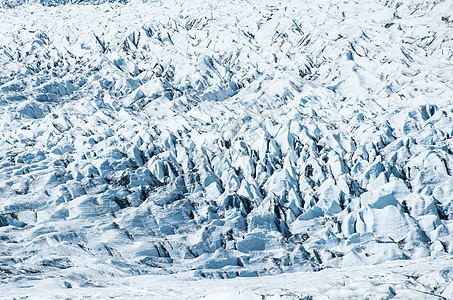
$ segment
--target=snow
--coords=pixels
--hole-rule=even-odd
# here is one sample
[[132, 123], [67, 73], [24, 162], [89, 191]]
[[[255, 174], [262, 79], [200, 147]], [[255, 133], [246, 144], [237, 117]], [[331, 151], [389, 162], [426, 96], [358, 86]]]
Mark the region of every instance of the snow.
[[263, 298], [327, 297], [334, 298], [407, 298], [452, 297], [451, 275], [453, 196], [453, 128], [452, 1], [316, 1], [189, 1], [185, 0], [112, 2], [0, 1], [0, 295], [44, 297], [52, 290], [52, 297], [170, 297], [183, 294], [187, 298]]
[[397, 261], [371, 266], [346, 266], [341, 269], [327, 269], [317, 272], [300, 272], [270, 276], [256, 277], [244, 277], [228, 279], [195, 279], [187, 274], [161, 275], [143, 275], [118, 278], [113, 282], [97, 282], [96, 286], [79, 287], [66, 281], [52, 277], [33, 284], [22, 284], [19, 289], [12, 285], [7, 285], [3, 289], [7, 299], [31, 296], [37, 299], [45, 298], [96, 299], [151, 299], [215, 299], [219, 300], [236, 299], [264, 299], [268, 300], [275, 299], [450, 299], [453, 295], [452, 271], [453, 263], [451, 256], [442, 258], [407, 261]]

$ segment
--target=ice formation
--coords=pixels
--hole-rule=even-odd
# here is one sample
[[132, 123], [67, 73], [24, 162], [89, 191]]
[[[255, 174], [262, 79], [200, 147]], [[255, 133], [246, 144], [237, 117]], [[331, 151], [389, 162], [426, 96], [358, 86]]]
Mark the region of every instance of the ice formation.
[[[393, 260], [440, 261], [446, 264], [442, 272], [453, 272], [453, 262], [447, 259], [453, 252], [453, 1], [326, 1], [253, 0], [247, 1], [184, 0], [65, 4], [52, 1], [25, 3], [3, 0], [0, 17], [0, 285], [28, 284], [34, 279], [59, 278], [62, 287], [87, 287], [101, 285], [106, 279], [132, 275], [187, 274], [194, 277], [229, 278], [374, 265]], [[427, 295], [453, 296], [452, 275], [440, 277]]]

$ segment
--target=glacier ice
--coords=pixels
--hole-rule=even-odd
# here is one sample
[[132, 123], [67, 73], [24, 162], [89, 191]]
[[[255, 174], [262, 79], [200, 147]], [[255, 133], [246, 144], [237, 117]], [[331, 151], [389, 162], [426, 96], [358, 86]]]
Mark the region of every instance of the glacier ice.
[[289, 271], [308, 271], [376, 264], [392, 260], [429, 259], [452, 255], [453, 177], [453, 128], [452, 1], [443, 1], [325, 1], [202, 1], [173, 0], [169, 1], [90, 3], [1, 1], [0, 13], [0, 196], [1, 281], [5, 283], [31, 279], [61, 278], [67, 286], [102, 286], [102, 276], [185, 273], [200, 277], [224, 278], [279, 274]]

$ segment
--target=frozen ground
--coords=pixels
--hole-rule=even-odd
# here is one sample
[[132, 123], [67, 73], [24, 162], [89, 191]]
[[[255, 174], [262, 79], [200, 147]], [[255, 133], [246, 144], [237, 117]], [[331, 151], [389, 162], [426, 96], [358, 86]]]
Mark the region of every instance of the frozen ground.
[[[383, 282], [364, 276], [363, 285], [376, 297], [389, 297], [412, 284], [425, 292], [413, 297], [451, 297], [453, 238], [453, 1], [235, 1], [167, 1], [66, 5], [50, 1], [19, 5], [18, 1], [2, 0], [0, 20], [0, 293], [45, 293], [47, 285], [67, 288], [68, 295], [118, 293], [125, 297], [147, 285], [159, 285], [159, 295], [184, 292], [178, 279], [208, 294], [207, 287], [229, 285], [260, 295], [278, 278], [288, 293], [300, 291], [287, 280], [318, 279], [309, 284], [315, 291], [301, 290], [301, 295], [325, 294], [334, 298], [341, 276], [351, 277], [340, 290], [361, 298], [360, 274], [378, 274]], [[423, 282], [403, 276], [425, 270]], [[323, 273], [329, 281], [332, 287], [322, 285]], [[383, 278], [393, 278], [394, 287]], [[206, 281], [189, 281], [205, 277]]]

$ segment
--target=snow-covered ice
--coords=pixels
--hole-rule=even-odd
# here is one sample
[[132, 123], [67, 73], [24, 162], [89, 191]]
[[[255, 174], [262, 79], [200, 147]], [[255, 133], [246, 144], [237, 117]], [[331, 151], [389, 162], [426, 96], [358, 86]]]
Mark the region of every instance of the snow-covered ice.
[[58, 279], [54, 277], [41, 280], [33, 284], [24, 284], [18, 289], [15, 285], [10, 285], [5, 288], [5, 292], [18, 298], [32, 295], [37, 298], [47, 299], [51, 298], [64, 299], [171, 299], [240, 300], [320, 299], [451, 299], [453, 292], [453, 284], [452, 257], [449, 258], [395, 261], [373, 266], [347, 267], [340, 269], [327, 269], [317, 272], [302, 272], [260, 277], [238, 277], [231, 279], [196, 279], [182, 274], [166, 275], [144, 275], [118, 278], [113, 282], [105, 282], [97, 286], [78, 288], [74, 286], [68, 289], [69, 283]]
[[184, 293], [186, 298], [213, 297], [324, 297], [452, 298], [453, 206], [453, 1], [362, 1], [188, 0], [72, 3], [53, 1], [30, 2], [2, 0], [0, 14], [0, 295], [43, 297], [55, 288], [54, 297], [170, 297]]

